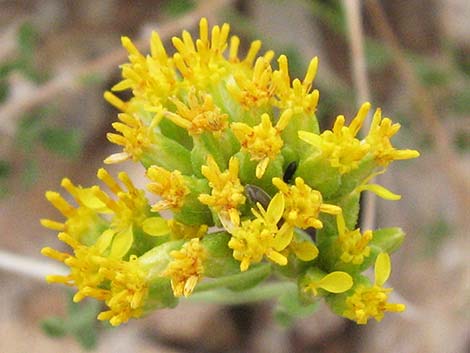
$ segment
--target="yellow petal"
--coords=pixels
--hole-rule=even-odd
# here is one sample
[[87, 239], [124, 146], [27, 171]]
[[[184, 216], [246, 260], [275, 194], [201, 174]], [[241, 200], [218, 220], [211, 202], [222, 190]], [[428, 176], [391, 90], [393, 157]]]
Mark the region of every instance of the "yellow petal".
[[266, 255], [269, 259], [278, 264], [282, 266], [288, 265], [287, 264], [287, 258], [281, 254], [271, 249], [267, 251]]
[[310, 145], [317, 146], [321, 145], [321, 141], [322, 141], [321, 137], [317, 134], [305, 131], [299, 131], [298, 134], [299, 138], [305, 142], [309, 143]]
[[294, 253], [300, 260], [305, 261], [310, 261], [314, 259], [318, 256], [319, 251], [315, 244], [309, 241], [303, 241], [299, 243], [293, 243], [292, 245], [292, 249]]
[[92, 188], [89, 188], [85, 189], [81, 189], [79, 194], [80, 200], [85, 206], [93, 210], [100, 212], [109, 212], [109, 210], [103, 202], [97, 197], [96, 197], [95, 193]]
[[317, 286], [329, 292], [334, 293], [340, 293], [344, 292], [348, 290], [352, 287], [353, 283], [353, 279], [348, 273], [340, 271], [336, 271], [329, 274], [322, 278]]
[[341, 235], [345, 234], [346, 232], [346, 226], [343, 214], [342, 215], [342, 211], [341, 213], [337, 215], [337, 222], [338, 234]]
[[401, 196], [392, 192], [384, 187], [380, 185], [376, 184], [367, 184], [365, 185], [359, 186], [357, 189], [358, 192], [365, 190], [371, 191], [380, 197], [387, 200], [397, 200], [401, 199]]
[[255, 173], [257, 178], [260, 179], [264, 174], [268, 166], [270, 160], [269, 157], [266, 157], [257, 164]]
[[100, 254], [104, 253], [104, 252], [109, 246], [110, 245], [115, 234], [115, 231], [111, 229], [108, 229], [102, 233], [97, 240], [94, 246], [97, 248]]
[[277, 234], [276, 234], [274, 243], [274, 247], [276, 251], [281, 251], [285, 249], [291, 242], [293, 237], [293, 228], [286, 223], [283, 224], [283, 225]]
[[276, 223], [280, 220], [283, 214], [285, 205], [285, 200], [284, 195], [280, 192], [279, 191], [272, 199], [269, 204], [267, 211], [267, 217], [269, 220], [269, 222]]
[[380, 286], [381, 286], [386, 282], [390, 275], [391, 271], [391, 263], [390, 256], [386, 253], [380, 253], [377, 257], [375, 264], [374, 270], [375, 272], [375, 283]]
[[146, 220], [142, 223], [143, 231], [152, 236], [162, 236], [168, 234], [170, 231], [167, 222], [168, 221], [163, 218], [159, 217], [152, 217], [150, 218], [144, 219]]
[[110, 257], [121, 259], [129, 250], [133, 243], [133, 236], [132, 225], [125, 230], [115, 235], [112, 245], [110, 253]]
[[131, 157], [128, 153], [124, 152], [119, 152], [121, 153], [116, 153], [111, 155], [104, 160], [104, 163], [107, 164], [113, 164], [123, 162], [131, 158]]

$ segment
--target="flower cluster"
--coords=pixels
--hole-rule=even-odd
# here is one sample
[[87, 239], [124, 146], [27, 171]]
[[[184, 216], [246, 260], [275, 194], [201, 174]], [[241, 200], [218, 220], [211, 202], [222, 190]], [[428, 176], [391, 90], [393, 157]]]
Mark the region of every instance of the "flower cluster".
[[[200, 21], [199, 38], [195, 39], [186, 31], [171, 40], [176, 52], [169, 56], [156, 32], [151, 35], [150, 55], [142, 55], [127, 36], [121, 39], [129, 54], [129, 62], [121, 66], [123, 79], [103, 96], [121, 112], [107, 139], [123, 149], [103, 160], [107, 164], [131, 160], [140, 162], [146, 169], [147, 190], [138, 189], [124, 171], [115, 179], [104, 169], [98, 170], [98, 177], [110, 191], [105, 191], [99, 186], [84, 188], [65, 178], [61, 184], [75, 202], [71, 204], [57, 192], [46, 192], [46, 198], [66, 217], [63, 222], [41, 220], [44, 226], [59, 232], [59, 239], [71, 247], [68, 253], [45, 247], [42, 254], [65, 264], [71, 270], [67, 276], [50, 275], [46, 280], [76, 287], [75, 302], [90, 297], [104, 301], [109, 309], [97, 317], [117, 325], [156, 309], [175, 306], [179, 298], [222, 286], [231, 289], [256, 289], [266, 277], [252, 279], [262, 266], [269, 266], [271, 275], [297, 284], [297, 299], [307, 305], [323, 296], [334, 312], [364, 325], [371, 318], [381, 320], [386, 311], [403, 311], [405, 306], [386, 302], [391, 289], [382, 288], [390, 273], [390, 253], [400, 245], [404, 234], [397, 228], [361, 231], [357, 227], [360, 193], [371, 191], [387, 199], [399, 199], [397, 195], [369, 181], [395, 160], [416, 158], [418, 151], [396, 149], [390, 141], [401, 126], [382, 116], [379, 108], [375, 111], [371, 127], [362, 140], [357, 136], [372, 106], [365, 102], [348, 126], [344, 116], [338, 116], [332, 129], [320, 132], [315, 114], [320, 92], [312, 88], [318, 65], [316, 57], [311, 61], [304, 79], [290, 79], [287, 56], [281, 55], [273, 65], [273, 51], [259, 55], [261, 41], [253, 41], [244, 57], [239, 56], [239, 37], [229, 35], [229, 25], [209, 27], [205, 18]], [[374, 264], [376, 276], [373, 283], [361, 273]], [[130, 90], [133, 97], [124, 102], [116, 92]]]

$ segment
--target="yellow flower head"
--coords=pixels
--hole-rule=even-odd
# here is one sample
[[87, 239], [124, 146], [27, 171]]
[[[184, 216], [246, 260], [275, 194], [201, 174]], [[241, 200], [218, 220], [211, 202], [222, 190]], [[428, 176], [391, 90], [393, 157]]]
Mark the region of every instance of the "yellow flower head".
[[229, 220], [235, 225], [239, 225], [239, 214], [238, 207], [246, 202], [246, 198], [244, 192], [244, 188], [238, 177], [239, 169], [239, 161], [234, 157], [230, 158], [228, 170], [221, 172], [213, 157], [209, 155], [207, 159], [207, 165], [202, 166], [201, 170], [203, 174], [209, 182], [209, 185], [212, 189], [211, 195], [205, 194], [201, 194], [198, 198], [200, 202], [213, 208], [222, 220]]
[[112, 124], [113, 128], [121, 134], [109, 133], [107, 135], [108, 140], [113, 143], [118, 145], [123, 146], [123, 152], [112, 154], [104, 160], [104, 163], [109, 164], [118, 163], [130, 159], [137, 161], [141, 160], [144, 155], [149, 152], [150, 147], [155, 143], [157, 137], [155, 132], [155, 128], [161, 119], [161, 114], [154, 117], [152, 121], [148, 126], [135, 115], [124, 113], [118, 115], [120, 122], [116, 122]]
[[117, 84], [111, 89], [114, 91], [119, 91], [131, 89], [135, 99], [141, 102], [147, 111], [152, 112], [158, 111], [167, 98], [175, 93], [178, 87], [177, 77], [172, 60], [167, 55], [164, 47], [157, 33], [153, 32], [151, 38], [151, 54], [146, 57], [140, 53], [128, 37], [121, 37], [122, 44], [129, 53], [129, 63], [121, 65], [123, 80]]
[[125, 190], [104, 168], [100, 168], [97, 173], [98, 178], [103, 181], [113, 194], [116, 195], [117, 199], [112, 198], [98, 187], [93, 188], [95, 196], [101, 201], [113, 212], [112, 227], [120, 230], [128, 228], [128, 226], [133, 224], [142, 225], [143, 221], [149, 216], [149, 203], [143, 190], [137, 189], [126, 172], [121, 172], [117, 175], [119, 180], [125, 186]]
[[204, 268], [203, 263], [207, 255], [205, 250], [198, 238], [194, 238], [185, 243], [180, 250], [173, 250], [170, 254], [173, 260], [169, 262], [168, 266], [162, 275], [171, 279], [171, 285], [175, 296], [179, 297], [183, 296], [188, 297], [193, 291], [198, 282], [201, 280], [204, 272]]
[[110, 251], [110, 255], [116, 258], [120, 258], [126, 254], [134, 243], [134, 227], [142, 228], [146, 225], [146, 232], [150, 235], [155, 236], [160, 235], [166, 231], [166, 228], [160, 229], [163, 224], [156, 222], [152, 222], [153, 218], [150, 213], [150, 206], [143, 190], [136, 188], [126, 173], [122, 172], [118, 174], [118, 178], [124, 185], [126, 189], [122, 188], [120, 184], [102, 167], [97, 174], [99, 179], [103, 181], [106, 185], [117, 198], [113, 198], [109, 195], [101, 190], [98, 186], [92, 187], [96, 197], [105, 204], [108, 209], [111, 210], [110, 229], [116, 234]]
[[358, 140], [356, 136], [365, 119], [370, 108], [370, 103], [364, 103], [359, 110], [356, 116], [352, 121], [349, 127], [344, 126], [345, 118], [341, 115], [337, 117], [332, 131], [326, 130], [320, 135], [314, 133], [303, 131], [299, 131], [299, 135], [300, 139], [317, 148], [328, 161], [332, 167], [337, 168], [340, 173], [344, 174], [358, 167], [359, 163], [369, 150], [369, 145]]
[[79, 186], [75, 186], [68, 178], [63, 178], [61, 185], [71, 194], [79, 207], [74, 207], [67, 202], [59, 193], [50, 191], [46, 192], [46, 199], [53, 204], [66, 218], [65, 222], [63, 223], [46, 219], [41, 219], [41, 224], [46, 227], [55, 230], [67, 233], [80, 242], [85, 243], [95, 240], [95, 236], [98, 236], [102, 228], [107, 227], [107, 222], [98, 215], [109, 211], [104, 203], [97, 198], [93, 193], [92, 188], [83, 188]]
[[163, 199], [152, 205], [152, 211], [156, 212], [167, 209], [175, 211], [179, 210], [184, 204], [185, 197], [190, 193], [190, 191], [185, 182], [183, 177], [179, 171], [175, 170], [171, 172], [161, 167], [153, 166], [147, 170], [147, 176], [152, 182], [147, 186], [148, 190], [160, 196]]
[[283, 112], [275, 126], [273, 127], [271, 120], [268, 114], [264, 113], [261, 117], [261, 122], [259, 125], [252, 127], [244, 123], [231, 123], [232, 130], [242, 147], [242, 150], [247, 151], [250, 155], [252, 160], [259, 161], [259, 162], [256, 168], [256, 177], [261, 178], [264, 174], [269, 163], [269, 161], [275, 159], [280, 152], [284, 144], [284, 143], [280, 135], [287, 125], [292, 116], [292, 110], [288, 109]]
[[353, 285], [353, 279], [348, 273], [340, 271], [334, 271], [322, 277], [317, 280], [311, 280], [307, 285], [304, 290], [312, 292], [314, 296], [318, 296], [318, 289], [321, 289], [331, 293], [341, 293], [345, 292], [350, 289]]
[[370, 145], [370, 149], [374, 156], [376, 161], [381, 165], [386, 166], [391, 162], [395, 160], [402, 160], [416, 158], [419, 156], [419, 152], [415, 150], [398, 150], [393, 147], [390, 141], [391, 137], [397, 133], [400, 128], [400, 124], [397, 123], [393, 124], [389, 118], [381, 118], [381, 109], [377, 109], [374, 115], [369, 133], [366, 138], [366, 142]]
[[92, 297], [106, 302], [110, 310], [99, 314], [98, 319], [103, 320], [109, 320], [113, 326], [126, 322], [131, 318], [141, 316], [143, 304], [148, 294], [148, 286], [146, 278], [146, 273], [139, 265], [136, 257], [132, 255], [129, 262], [104, 256], [113, 238], [113, 232], [105, 231], [93, 246], [88, 247], [81, 244], [65, 233], [59, 233], [59, 239], [68, 244], [73, 249], [74, 255], [63, 253], [48, 247], [42, 249], [41, 254], [62, 262], [70, 268], [70, 274], [65, 276], [55, 275], [50, 275], [45, 278], [49, 282], [62, 283], [70, 286], [75, 285], [78, 290], [73, 299], [75, 303], [86, 297]]
[[173, 57], [174, 62], [181, 75], [189, 82], [200, 89], [218, 81], [227, 74], [226, 61], [223, 54], [227, 47], [227, 39], [230, 31], [230, 27], [226, 22], [222, 27], [214, 26], [211, 32], [211, 38], [209, 38], [209, 32], [208, 23], [206, 18], [202, 18], [199, 25], [200, 33], [200, 38], [194, 42], [189, 32], [183, 31], [181, 39], [177, 37], [172, 37], [172, 42], [177, 51]]
[[215, 105], [211, 96], [202, 92], [196, 93], [197, 92], [193, 89], [188, 92], [187, 101], [187, 105], [175, 97], [171, 99], [177, 109], [177, 113], [168, 112], [164, 115], [177, 125], [187, 130], [189, 134], [193, 136], [202, 134], [204, 132], [211, 132], [217, 134], [219, 134], [228, 127], [228, 114], [222, 113], [219, 107]]
[[148, 296], [149, 286], [147, 278], [147, 272], [142, 266], [136, 256], [131, 256], [129, 261], [122, 261], [105, 258], [100, 258], [100, 263], [101, 267], [100, 271], [109, 283], [109, 289], [102, 290], [107, 305], [109, 310], [102, 312], [98, 315], [98, 320], [109, 320], [111, 325], [116, 326], [126, 322], [132, 318], [137, 318], [142, 316], [144, 312], [143, 308]]
[[320, 192], [312, 189], [306, 184], [302, 178], [298, 177], [295, 180], [295, 185], [289, 185], [279, 178], [273, 178], [272, 183], [278, 188], [285, 198], [284, 220], [294, 227], [298, 227], [304, 229], [311, 227], [317, 228], [322, 228], [323, 224], [319, 219], [320, 212], [336, 215], [341, 212], [341, 208], [334, 205], [323, 203], [323, 199]]
[[373, 238], [373, 234], [371, 230], [366, 231], [362, 235], [359, 228], [352, 231], [349, 231], [346, 227], [343, 215], [341, 213], [337, 216], [338, 236], [338, 240], [342, 253], [340, 257], [341, 261], [345, 263], [350, 263], [357, 265], [363, 263], [365, 257], [369, 257], [371, 248], [368, 245]]
[[383, 285], [390, 276], [391, 268], [390, 256], [386, 253], [382, 253], [377, 256], [375, 264], [375, 281], [373, 286], [360, 285], [356, 287], [353, 294], [346, 299], [347, 308], [342, 315], [360, 324], [366, 324], [369, 318], [373, 318], [380, 322], [386, 311], [395, 312], [401, 312], [405, 310], [405, 304], [392, 304], [387, 302], [388, 296], [392, 289], [390, 288], [383, 288]]
[[46, 277], [47, 282], [61, 283], [70, 286], [76, 286], [78, 290], [73, 299], [76, 303], [86, 297], [92, 297], [103, 300], [99, 288], [104, 279], [103, 275], [100, 271], [100, 266], [97, 260], [106, 252], [112, 241], [113, 237], [113, 232], [106, 231], [97, 239], [96, 243], [90, 246], [85, 246], [66, 233], [59, 233], [58, 238], [73, 249], [74, 255], [57, 251], [49, 247], [45, 247], [41, 251], [42, 254], [55, 260], [62, 262], [70, 268], [70, 274], [65, 276], [59, 275], [50, 275]]
[[285, 222], [279, 229], [278, 224], [283, 214], [285, 202], [282, 193], [279, 193], [274, 196], [266, 210], [258, 203], [258, 210], [251, 209], [256, 219], [243, 221], [241, 225], [228, 230], [232, 236], [228, 244], [233, 251], [233, 257], [240, 262], [240, 271], [246, 271], [252, 263], [259, 263], [265, 255], [272, 261], [280, 265], [287, 265], [287, 258], [281, 253], [290, 244], [293, 236], [293, 229]]
[[292, 109], [294, 114], [301, 114], [305, 113], [310, 115], [314, 113], [318, 104], [319, 94], [318, 90], [311, 91], [312, 83], [315, 78], [318, 66], [318, 58], [313, 58], [310, 63], [304, 79], [302, 82], [297, 78], [292, 81], [292, 83], [289, 75], [288, 62], [286, 55], [281, 55], [278, 60], [279, 66], [279, 70], [277, 70], [273, 73], [272, 78], [276, 98], [275, 103], [280, 109]]
[[235, 72], [234, 77], [235, 82], [229, 82], [227, 85], [227, 89], [231, 94], [241, 105], [246, 110], [253, 108], [259, 108], [269, 103], [274, 92], [272, 81], [272, 69], [269, 61], [263, 57], [259, 57], [256, 61], [253, 70], [240, 70], [239, 72]]

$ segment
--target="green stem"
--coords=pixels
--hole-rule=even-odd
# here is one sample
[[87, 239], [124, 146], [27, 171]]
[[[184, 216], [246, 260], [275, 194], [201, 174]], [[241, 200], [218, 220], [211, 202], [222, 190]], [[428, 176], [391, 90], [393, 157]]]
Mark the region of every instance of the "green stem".
[[233, 291], [223, 288], [214, 289], [209, 291], [193, 293], [187, 300], [190, 302], [201, 302], [231, 305], [243, 304], [267, 300], [270, 299], [277, 298], [287, 291], [296, 290], [296, 284], [292, 282], [276, 282], [266, 284], [242, 291]]
[[262, 278], [266, 278], [270, 274], [271, 270], [271, 264], [265, 263], [253, 268], [251, 270], [235, 274], [214, 279], [200, 284], [196, 287], [194, 296], [197, 293], [204, 292], [206, 291], [223, 287], [227, 287], [241, 285], [248, 282]]

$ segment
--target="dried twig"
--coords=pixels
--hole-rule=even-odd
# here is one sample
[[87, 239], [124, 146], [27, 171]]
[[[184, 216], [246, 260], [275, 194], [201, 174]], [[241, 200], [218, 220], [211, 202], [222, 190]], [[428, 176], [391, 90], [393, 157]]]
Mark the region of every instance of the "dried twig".
[[[362, 25], [361, 9], [359, 0], [344, 0], [343, 5], [345, 10], [348, 28], [348, 32], [350, 41], [351, 57], [353, 76], [353, 82], [356, 93], [356, 102], [358, 106], [365, 102], [370, 100], [370, 94], [367, 73], [367, 64], [364, 49], [364, 37]], [[371, 193], [363, 193], [363, 209], [361, 224], [361, 229], [374, 229], [376, 210], [376, 196]], [[370, 126], [370, 119], [365, 119], [363, 131], [368, 131]]]
[[50, 262], [40, 259], [36, 259], [31, 257], [19, 255], [0, 250], [0, 270], [4, 270], [36, 279], [44, 281], [45, 276], [51, 274], [66, 275], [67, 272], [65, 267], [55, 263]]
[[410, 93], [414, 103], [419, 113], [417, 117], [421, 120], [421, 124], [434, 139], [434, 145], [441, 169], [446, 175], [453, 190], [455, 198], [459, 205], [458, 209], [460, 213], [458, 217], [462, 224], [466, 224], [467, 220], [466, 214], [470, 206], [470, 180], [462, 169], [455, 151], [452, 146], [451, 139], [445, 127], [441, 122], [428, 93], [419, 80], [411, 64], [407, 59], [401, 46], [387, 19], [382, 7], [378, 0], [366, 0], [366, 6], [371, 16], [371, 21], [375, 29], [383, 41], [384, 45], [390, 50], [398, 72]]
[[[9, 136], [13, 136], [16, 124], [12, 123], [21, 115], [35, 107], [56, 98], [58, 95], [72, 92], [85, 86], [85, 82], [84, 78], [96, 75], [103, 77], [107, 77], [117, 66], [125, 61], [128, 53], [123, 49], [119, 48], [92, 61], [85, 65], [81, 68], [56, 77], [42, 85], [28, 95], [8, 101], [0, 107], [0, 122], [3, 128], [2, 132]], [[233, 0], [208, 0], [199, 2], [199, 6], [188, 14], [164, 24], [157, 29], [162, 39], [167, 38], [183, 28], [190, 28], [199, 21], [200, 17], [210, 14], [225, 6], [230, 4]], [[147, 51], [149, 44], [148, 38], [141, 38], [134, 42], [141, 51]]]

